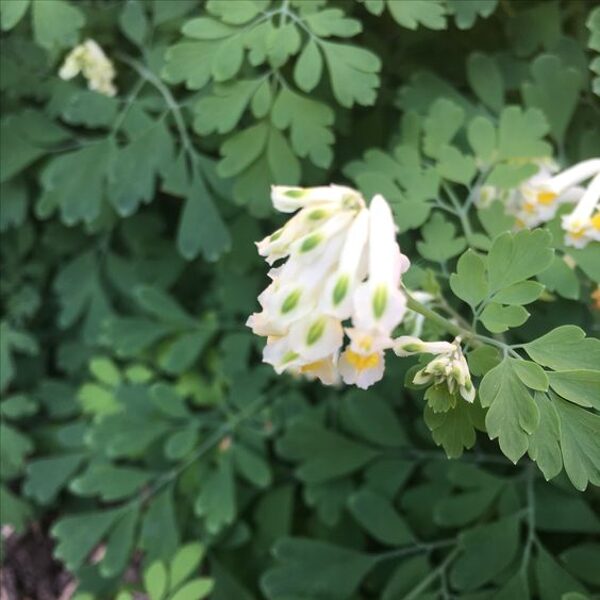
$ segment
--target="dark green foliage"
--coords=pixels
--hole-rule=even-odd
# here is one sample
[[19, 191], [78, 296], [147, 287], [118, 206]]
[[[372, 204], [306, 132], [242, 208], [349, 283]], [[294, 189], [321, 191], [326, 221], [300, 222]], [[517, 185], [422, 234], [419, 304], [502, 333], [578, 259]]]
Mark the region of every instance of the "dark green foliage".
[[[516, 233], [499, 204], [475, 207], [475, 194], [484, 184], [508, 191], [535, 173], [533, 160], [554, 155], [565, 165], [600, 154], [598, 109], [600, 12], [587, 2], [563, 0], [0, 0], [2, 94], [0, 400], [0, 520], [20, 532], [36, 521], [56, 540], [54, 554], [79, 581], [77, 600], [130, 599], [143, 592], [152, 600], [257, 600], [432, 599], [580, 600], [598, 595], [600, 463], [600, 341], [590, 295], [600, 280], [598, 243], [579, 250], [564, 246], [558, 218], [541, 229]], [[405, 286], [429, 292], [436, 310], [486, 337], [466, 347], [479, 396], [470, 405], [443, 387], [416, 390], [412, 382], [416, 360], [388, 358], [385, 380], [367, 392], [330, 388], [276, 374], [260, 362], [261, 345], [244, 325], [267, 278], [253, 243], [282, 224], [269, 199], [270, 184], [317, 186], [332, 182], [356, 186], [367, 198], [381, 192], [393, 206], [403, 251], [412, 258]], [[57, 75], [68, 51], [87, 38], [97, 40], [117, 70], [115, 98], [87, 89], [82, 75], [66, 82]], [[137, 583], [123, 584], [123, 573], [141, 557]], [[424, 332], [440, 339], [447, 333], [427, 320]]]

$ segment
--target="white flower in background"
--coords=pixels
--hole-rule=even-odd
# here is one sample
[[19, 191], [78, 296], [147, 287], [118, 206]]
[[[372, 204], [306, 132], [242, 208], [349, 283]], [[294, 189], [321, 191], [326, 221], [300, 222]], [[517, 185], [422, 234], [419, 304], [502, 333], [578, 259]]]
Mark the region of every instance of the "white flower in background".
[[[383, 197], [376, 196], [368, 209], [359, 193], [349, 187], [333, 186], [302, 189], [274, 185], [272, 192], [273, 205], [282, 212], [298, 212], [280, 229], [257, 244], [259, 252], [270, 265], [279, 260], [287, 259], [268, 273], [273, 282], [258, 296], [262, 311], [251, 316], [247, 323], [257, 335], [268, 336], [262, 358], [279, 372], [288, 371], [319, 379], [326, 384], [335, 384], [341, 380], [365, 388], [382, 378], [384, 369], [384, 350], [392, 346], [391, 333], [404, 316], [406, 300], [399, 287], [401, 274], [409, 267], [409, 260], [400, 253], [396, 238], [396, 230], [391, 211]], [[345, 332], [351, 341], [342, 352]], [[343, 321], [351, 321], [351, 327], [344, 328]]]
[[88, 39], [84, 43], [77, 46], [68, 54], [59, 72], [60, 79], [68, 80], [74, 78], [81, 72], [88, 81], [88, 87], [92, 90], [107, 96], [114, 96], [117, 91], [113, 83], [115, 72], [113, 64], [107, 57], [101, 48], [94, 40]]
[[[481, 186], [476, 197], [477, 207], [484, 208], [490, 205], [494, 200], [499, 199], [505, 204], [506, 212], [515, 216], [515, 223], [517, 228], [533, 228], [553, 219], [562, 204], [578, 202], [585, 192], [581, 184], [600, 172], [600, 159], [591, 159], [583, 161], [557, 174], [557, 165], [548, 159], [537, 161], [539, 169], [537, 173], [514, 189], [504, 193], [492, 186]], [[582, 239], [587, 240], [586, 236], [582, 234]]]
[[394, 340], [394, 352], [401, 357], [421, 353], [433, 354], [437, 356], [423, 368], [416, 373], [412, 383], [421, 384], [431, 383], [435, 385], [445, 384], [451, 394], [457, 392], [468, 402], [473, 402], [476, 392], [472, 382], [467, 362], [462, 352], [460, 344], [461, 340], [459, 336], [451, 343], [443, 341], [426, 342], [412, 336], [402, 336]]
[[565, 232], [565, 244], [571, 246], [578, 248], [583, 248], [589, 241], [600, 241], [600, 168], [598, 174], [593, 178], [584, 194], [582, 195], [575, 208], [571, 213], [562, 217], [562, 227]]

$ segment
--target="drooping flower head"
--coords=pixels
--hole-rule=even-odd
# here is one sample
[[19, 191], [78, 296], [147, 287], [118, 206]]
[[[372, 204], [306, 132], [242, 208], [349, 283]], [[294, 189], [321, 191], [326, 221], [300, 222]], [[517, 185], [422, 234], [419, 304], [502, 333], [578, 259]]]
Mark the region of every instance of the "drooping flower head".
[[102, 49], [94, 40], [88, 39], [83, 43], [75, 47], [67, 56], [59, 72], [60, 78], [66, 80], [72, 79], [80, 73], [87, 79], [89, 89], [100, 93], [107, 96], [114, 96], [117, 91], [113, 82], [115, 76], [115, 72], [113, 64], [107, 57]]
[[[268, 337], [262, 358], [279, 372], [288, 371], [318, 378], [325, 384], [336, 383], [340, 380], [365, 388], [382, 378], [384, 366], [383, 351], [392, 346], [391, 333], [404, 315], [406, 301], [400, 287], [400, 275], [408, 268], [409, 262], [401, 253], [396, 240], [396, 230], [391, 210], [382, 196], [376, 196], [368, 209], [359, 193], [347, 187], [333, 185], [328, 187], [304, 188], [273, 186], [272, 197], [274, 207], [283, 212], [296, 212], [283, 227], [257, 244], [259, 252], [269, 264], [284, 261], [269, 272], [272, 282], [258, 298], [263, 310], [251, 316], [247, 323], [256, 334]], [[344, 351], [345, 333], [351, 341]]]

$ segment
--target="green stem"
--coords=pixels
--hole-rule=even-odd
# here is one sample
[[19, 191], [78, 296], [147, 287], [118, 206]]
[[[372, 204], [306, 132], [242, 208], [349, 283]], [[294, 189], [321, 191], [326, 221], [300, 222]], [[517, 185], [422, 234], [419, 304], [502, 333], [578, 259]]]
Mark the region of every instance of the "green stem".
[[[442, 316], [416, 300], [407, 293], [407, 307], [412, 310], [422, 315], [427, 319], [439, 325], [450, 333], [456, 336], [460, 336], [464, 339], [469, 339], [473, 344], [475, 336], [474, 333], [452, 322], [448, 319]], [[474, 345], [481, 345], [479, 342]]]
[[459, 551], [459, 548], [454, 548], [446, 557], [443, 562], [409, 592], [402, 600], [415, 600], [420, 597], [425, 590], [438, 578], [441, 577], [446, 570], [457, 555]]

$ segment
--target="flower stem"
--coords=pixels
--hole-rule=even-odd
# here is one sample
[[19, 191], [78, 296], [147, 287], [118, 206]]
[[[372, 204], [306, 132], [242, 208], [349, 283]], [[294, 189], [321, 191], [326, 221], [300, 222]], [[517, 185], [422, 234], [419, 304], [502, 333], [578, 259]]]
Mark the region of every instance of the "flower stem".
[[407, 307], [412, 310], [422, 315], [427, 319], [439, 325], [447, 331], [452, 334], [468, 340], [475, 345], [481, 345], [480, 341], [475, 339], [475, 333], [453, 322], [432, 310], [406, 293], [407, 299]]

